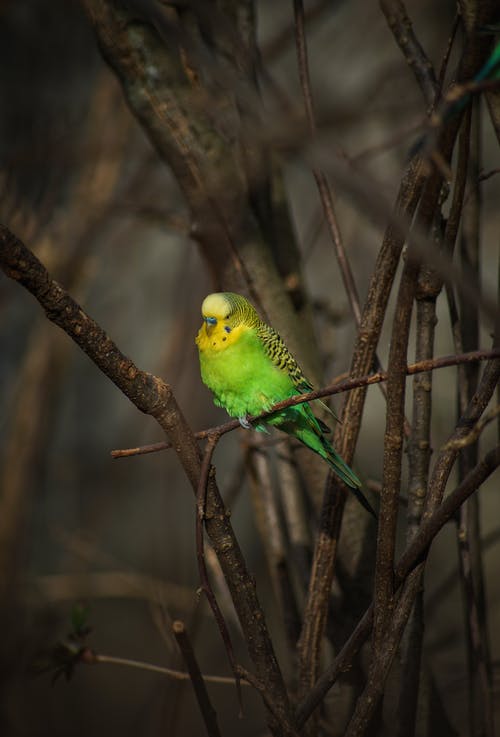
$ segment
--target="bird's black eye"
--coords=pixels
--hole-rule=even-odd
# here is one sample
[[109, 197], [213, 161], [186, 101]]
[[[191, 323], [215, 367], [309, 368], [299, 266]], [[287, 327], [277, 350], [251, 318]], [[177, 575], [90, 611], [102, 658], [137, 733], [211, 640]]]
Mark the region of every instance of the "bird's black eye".
[[216, 325], [217, 323], [217, 319], [214, 317], [205, 317], [204, 319], [208, 325]]
[[226, 325], [224, 328], [225, 332], [229, 333], [231, 332], [231, 328], [230, 327]]

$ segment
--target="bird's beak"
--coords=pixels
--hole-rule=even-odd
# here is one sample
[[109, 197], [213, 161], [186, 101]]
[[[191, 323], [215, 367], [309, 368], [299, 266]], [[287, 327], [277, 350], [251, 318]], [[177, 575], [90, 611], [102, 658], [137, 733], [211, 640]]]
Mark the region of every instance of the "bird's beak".
[[207, 318], [204, 318], [205, 329], [207, 336], [211, 337], [210, 336], [213, 331], [215, 326], [209, 322]]

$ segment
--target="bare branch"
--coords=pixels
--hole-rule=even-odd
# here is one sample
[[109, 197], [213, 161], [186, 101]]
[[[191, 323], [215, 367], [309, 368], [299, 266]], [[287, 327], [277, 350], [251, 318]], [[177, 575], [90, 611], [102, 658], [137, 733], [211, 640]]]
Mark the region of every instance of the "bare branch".
[[[346, 380], [332, 384], [324, 388], [292, 397], [276, 404], [268, 412], [250, 418], [250, 422], [254, 423], [267, 417], [271, 414], [282, 409], [329, 396], [352, 391], [356, 389], [370, 386], [388, 380], [387, 372], [378, 372], [363, 377]], [[405, 370], [408, 376], [467, 363], [489, 360], [500, 356], [500, 348], [491, 350], [473, 351], [456, 355], [451, 355], [423, 361], [408, 365]], [[135, 448], [111, 451], [112, 458], [118, 458], [150, 453], [172, 448], [171, 444], [167, 442], [160, 442]], [[226, 423], [194, 433], [197, 439], [207, 439], [213, 432], [221, 435], [241, 427], [239, 420], [231, 420]]]
[[269, 456], [265, 453], [262, 436], [257, 436], [255, 444], [247, 450], [246, 458], [249, 469], [250, 490], [255, 514], [256, 525], [261, 538], [275, 595], [278, 602], [290, 653], [294, 656], [296, 644], [300, 630], [300, 620], [297, 602], [294, 594], [283, 526], [277, 497], [274, 488], [274, 483]]
[[380, 5], [397, 43], [404, 55], [407, 62], [414, 74], [424, 97], [427, 107], [431, 107], [435, 102], [438, 84], [434, 70], [431, 62], [417, 38], [415, 34], [404, 4], [401, 0], [380, 0]]
[[500, 445], [489, 451], [485, 456], [467, 475], [458, 487], [445, 498], [441, 505], [432, 515], [424, 520], [416, 537], [398, 561], [395, 570], [396, 582], [402, 581], [416, 562], [420, 560], [428, 549], [438, 532], [455, 514], [460, 507], [500, 465]]
[[[183, 622], [179, 620], [172, 622], [172, 630], [177, 643], [186, 665], [196, 698], [205, 726], [208, 737], [220, 737], [220, 731], [218, 725], [216, 712], [210, 700], [203, 677]], [[239, 674], [236, 676], [237, 686], [239, 688], [240, 679]]]
[[[356, 324], [359, 329], [362, 314], [359, 294], [351, 267], [346, 252], [335, 210], [332, 191], [324, 172], [314, 167], [313, 174], [320, 198], [325, 219], [334, 248], [343, 283]], [[295, 34], [299, 74], [303, 95], [310, 135], [314, 137], [316, 130], [316, 126], [310, 79], [305, 26], [305, 14], [302, 0], [294, 0], [295, 26]], [[375, 355], [375, 368], [383, 369], [380, 360]], [[381, 387], [382, 394], [386, 397], [385, 387]]]
[[[442, 505], [429, 517], [425, 520], [413, 541], [400, 558], [395, 568], [395, 587], [398, 588], [415, 566], [422, 560], [440, 529], [454, 516], [459, 508], [500, 465], [500, 445], [490, 451], [486, 456], [453, 492], [447, 496]], [[323, 699], [343, 671], [349, 668], [350, 664], [370, 633], [373, 621], [373, 603], [366, 611], [351, 635], [333, 662], [323, 674], [297, 709], [297, 723], [300, 728]]]
[[345, 733], [345, 737], [360, 737], [364, 735], [371, 721], [374, 707], [378, 702], [383, 692], [386, 678], [390, 667], [393, 661], [417, 592], [421, 584], [422, 571], [422, 565], [411, 571], [406, 579], [391, 621], [391, 626], [385, 633], [383, 641], [380, 646], [377, 657], [373, 661], [366, 686], [356, 705], [356, 709]]
[[241, 709], [241, 691], [234, 652], [229, 630], [217, 601], [215, 594], [211, 586], [205, 559], [204, 546], [204, 525], [206, 518], [207, 487], [210, 475], [213, 479], [215, 470], [211, 465], [213, 454], [220, 436], [215, 433], [209, 436], [204, 453], [196, 495], [196, 545], [198, 569], [200, 578], [200, 586], [208, 601], [220, 632], [228, 658], [235, 677], [239, 704]]
[[[188, 672], [176, 670], [146, 662], [139, 661], [131, 659], [108, 655], [88, 650], [82, 653], [82, 662], [89, 665], [98, 664], [107, 664], [133, 668], [160, 674], [172, 679], [182, 681], [187, 681], [192, 678]], [[225, 685], [234, 686], [236, 682], [234, 678], [206, 674], [202, 674], [203, 681], [217, 685]], [[242, 685], [247, 687], [251, 685], [241, 676]]]
[[485, 414], [483, 418], [479, 420], [469, 433], [464, 437], [452, 439], [443, 447], [443, 450], [457, 451], [477, 441], [483, 431], [487, 425], [500, 415], [500, 405], [498, 405], [489, 412]]
[[[8, 276], [21, 284], [37, 298], [51, 321], [63, 329], [91, 359], [141, 411], [154, 417], [166, 434], [175, 449], [194, 491], [198, 488], [201, 471], [200, 452], [195, 439], [180, 410], [169, 386], [159, 378], [140, 370], [122, 353], [99, 325], [91, 319], [60, 285], [53, 281], [40, 261], [5, 227], [0, 226], [0, 265]], [[277, 711], [285, 717], [289, 709], [288, 697], [251, 576], [247, 571], [243, 557], [213, 477], [209, 477], [207, 492], [206, 529], [225, 575], [246, 639], [250, 654], [274, 704]]]
[[418, 267], [409, 254], [403, 270], [393, 324], [389, 359], [387, 412], [384, 442], [383, 477], [377, 543], [374, 590], [375, 612], [374, 617], [373, 666], [382, 647], [392, 617], [393, 601], [393, 569], [398, 501], [401, 482], [401, 464], [403, 445], [403, 440], [405, 385], [405, 367], [411, 317], [417, 282]]

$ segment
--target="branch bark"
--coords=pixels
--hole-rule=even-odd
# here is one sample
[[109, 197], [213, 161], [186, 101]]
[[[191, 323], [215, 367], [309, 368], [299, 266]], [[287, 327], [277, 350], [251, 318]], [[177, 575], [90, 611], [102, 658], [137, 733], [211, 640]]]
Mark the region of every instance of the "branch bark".
[[[344, 502], [343, 497], [335, 493], [335, 479], [330, 476], [324, 496], [321, 517], [321, 527], [316, 543], [311, 576], [304, 614], [304, 623], [299, 644], [302, 688], [311, 687], [317, 676], [319, 648], [323, 634], [338, 546], [338, 530]], [[369, 372], [374, 364], [376, 349], [392, 284], [405, 238], [405, 233], [392, 222], [386, 230], [370, 284], [367, 300], [362, 315], [349, 375], [361, 375]], [[335, 431], [334, 444], [341, 456], [351, 464], [360, 428], [366, 393], [366, 384], [348, 394], [344, 402], [342, 413], [349, 421], [338, 425]], [[418, 160], [413, 160], [409, 166], [402, 181], [395, 207], [397, 215], [410, 219], [415, 211], [424, 181], [424, 176]], [[315, 619], [320, 616], [319, 626]]]
[[[61, 286], [52, 280], [41, 262], [5, 226], [0, 226], [0, 264], [4, 272], [27, 289], [40, 303], [49, 319], [64, 330], [72, 338], [97, 366], [130, 400], [141, 411], [153, 417], [163, 429], [176, 452], [194, 492], [196, 492], [201, 471], [201, 455], [196, 440], [175, 399], [170, 386], [157, 377], [139, 370], [130, 359], [123, 354], [99, 325], [89, 317]], [[286, 690], [265, 621], [265, 617], [256, 594], [255, 583], [248, 571], [213, 475], [209, 479], [207, 490], [206, 529], [225, 575], [258, 677], [265, 685], [268, 695], [283, 723], [289, 723], [290, 707]], [[278, 726], [273, 716], [269, 725], [276, 734], [281, 734]]]
[[421, 90], [428, 109], [434, 104], [438, 87], [438, 83], [432, 63], [425, 52], [414, 32], [412, 24], [403, 2], [399, 0], [380, 0], [380, 5], [395, 39], [412, 71]]
[[[395, 568], [395, 588], [399, 587], [413, 569], [426, 556], [430, 546], [440, 530], [456, 513], [459, 508], [500, 465], [500, 445], [490, 451], [476, 467], [452, 493], [448, 495], [441, 506], [424, 521], [416, 537], [400, 558]], [[373, 603], [365, 612], [351, 635], [333, 662], [318, 680], [305, 699], [300, 703], [296, 714], [297, 724], [299, 728], [306, 722], [312, 712], [321, 702], [343, 671], [347, 669], [370, 634], [373, 622]]]
[[193, 649], [184, 624], [181, 620], [175, 620], [172, 624], [172, 630], [177, 643], [187, 668], [196, 698], [205, 726], [208, 737], [220, 737], [221, 734], [218, 725], [217, 714], [210, 700], [206, 686]]

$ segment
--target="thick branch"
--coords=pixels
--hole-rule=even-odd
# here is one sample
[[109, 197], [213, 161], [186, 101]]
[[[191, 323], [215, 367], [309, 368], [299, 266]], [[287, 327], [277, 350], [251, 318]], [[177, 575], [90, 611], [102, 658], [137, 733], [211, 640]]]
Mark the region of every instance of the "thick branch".
[[195, 33], [186, 19], [190, 14], [170, 14], [156, 2], [147, 4], [149, 17], [140, 18], [136, 8], [110, 0], [82, 0], [92, 22], [101, 51], [120, 81], [128, 104], [161, 157], [172, 171], [186, 200], [191, 218], [191, 236], [200, 246], [216, 289], [227, 289], [246, 292], [280, 334], [306, 371], [313, 378], [319, 374], [319, 361], [307, 312], [299, 322], [276, 265], [270, 242], [259, 223], [252, 206], [265, 185], [268, 164], [267, 147], [255, 130], [268, 130], [260, 119], [261, 101], [258, 96], [251, 64], [252, 54], [231, 10], [222, 11], [216, 4], [190, 3], [204, 34]]
[[[154, 417], [165, 432], [176, 452], [195, 493], [201, 471], [201, 456], [196, 440], [179, 408], [169, 385], [151, 374], [141, 371], [122, 353], [99, 325], [89, 317], [61, 286], [51, 279], [41, 262], [5, 226], [0, 226], [0, 265], [8, 276], [21, 284], [37, 298], [50, 320], [63, 329], [91, 359], [141, 411]], [[225, 575], [246, 640], [260, 680], [264, 683], [277, 710], [285, 722], [289, 709], [287, 693], [267, 629], [263, 612], [257, 598], [253, 579], [248, 572], [239, 546], [214, 479], [210, 477], [207, 490], [206, 529]]]

